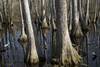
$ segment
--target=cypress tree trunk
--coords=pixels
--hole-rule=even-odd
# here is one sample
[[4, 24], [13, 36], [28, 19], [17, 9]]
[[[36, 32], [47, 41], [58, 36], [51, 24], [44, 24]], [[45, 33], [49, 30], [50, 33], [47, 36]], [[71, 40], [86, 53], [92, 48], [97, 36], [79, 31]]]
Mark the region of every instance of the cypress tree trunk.
[[79, 0], [72, 0], [72, 8], [73, 6], [72, 12], [73, 10], [72, 15], [72, 19], [73, 17], [72, 23], [73, 21], [72, 26], [72, 32], [71, 30], [72, 42], [76, 44], [77, 44], [76, 40], [81, 38], [83, 35], [79, 21], [79, 16], [78, 7], [78, 3], [77, 5], [78, 1]]
[[57, 48], [56, 46], [57, 50], [57, 54], [56, 58], [60, 58], [60, 60], [62, 64], [67, 64], [65, 63], [70, 64], [75, 63], [76, 64], [80, 61], [80, 57], [77, 52], [73, 47], [70, 39], [68, 28], [67, 13], [67, 4], [66, 0], [55, 0], [56, 12], [56, 18], [57, 16], [56, 20], [57, 32]]
[[29, 5], [28, 0], [22, 0], [24, 9], [25, 11], [25, 16], [26, 22], [25, 20], [27, 31], [28, 29], [28, 36], [29, 42], [30, 46], [29, 44], [30, 48], [30, 51], [28, 59], [30, 63], [34, 63], [33, 64], [38, 62], [39, 61], [37, 52], [36, 47], [34, 34], [34, 30], [33, 30], [31, 18], [30, 13]]

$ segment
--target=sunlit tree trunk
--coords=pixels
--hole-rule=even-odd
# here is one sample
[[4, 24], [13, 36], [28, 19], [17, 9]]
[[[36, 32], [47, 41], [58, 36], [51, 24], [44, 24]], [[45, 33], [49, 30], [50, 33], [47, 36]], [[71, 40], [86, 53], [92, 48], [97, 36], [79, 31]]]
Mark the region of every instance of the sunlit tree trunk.
[[60, 60], [62, 64], [67, 64], [65, 63], [70, 64], [75, 63], [76, 64], [80, 61], [80, 57], [77, 52], [73, 47], [70, 39], [68, 28], [67, 13], [67, 4], [66, 0], [55, 0], [56, 10], [56, 18], [57, 16], [56, 20], [57, 32], [57, 48], [56, 46], [57, 50], [57, 56], [55, 57], [60, 58]]
[[87, 4], [86, 15], [86, 21], [85, 19], [86, 25], [88, 25], [89, 17], [89, 0], [87, 0]]
[[29, 42], [30, 46], [29, 44], [30, 48], [30, 51], [28, 59], [30, 63], [34, 63], [33, 64], [38, 62], [39, 61], [37, 52], [36, 47], [35, 40], [34, 33], [33, 29], [32, 24], [30, 13], [29, 5], [28, 0], [22, 0], [24, 9], [25, 11], [25, 16], [26, 22], [25, 20], [27, 31], [28, 29], [28, 36]]

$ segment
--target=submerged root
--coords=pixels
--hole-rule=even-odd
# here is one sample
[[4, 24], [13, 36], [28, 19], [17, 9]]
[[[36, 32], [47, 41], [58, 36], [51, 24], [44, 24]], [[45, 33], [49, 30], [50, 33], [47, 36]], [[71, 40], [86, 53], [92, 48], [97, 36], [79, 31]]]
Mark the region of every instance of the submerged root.
[[81, 57], [76, 50], [72, 47], [71, 51], [72, 49], [71, 53], [72, 53], [71, 57], [72, 55], [72, 59], [73, 63], [78, 64], [81, 60], [82, 58]]
[[28, 46], [28, 49], [26, 53], [27, 54], [26, 59], [26, 63], [31, 64], [36, 64], [40, 61], [39, 60], [36, 52], [37, 51], [32, 48], [30, 47], [32, 46]]
[[[76, 64], [80, 63], [82, 58], [81, 57], [72, 45], [70, 45], [66, 47], [66, 53], [65, 58], [62, 62], [65, 64], [73, 64], [78, 65]], [[63, 56], [63, 58], [64, 58], [64, 57]]]

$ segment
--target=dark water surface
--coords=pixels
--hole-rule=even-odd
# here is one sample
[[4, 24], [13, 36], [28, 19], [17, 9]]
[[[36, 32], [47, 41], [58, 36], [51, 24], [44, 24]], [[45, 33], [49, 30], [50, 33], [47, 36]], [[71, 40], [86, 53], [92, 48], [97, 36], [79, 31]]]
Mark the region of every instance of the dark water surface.
[[[5, 43], [2, 43], [2, 41], [1, 39], [0, 46], [1, 48], [1, 45], [9, 44], [7, 47], [5, 51], [1, 52], [0, 53], [0, 67], [26, 67], [25, 63], [24, 62], [24, 54], [23, 49], [19, 42], [18, 43], [18, 39], [20, 35], [20, 30], [16, 30], [16, 34], [14, 39], [14, 36], [11, 36], [13, 35], [9, 33], [9, 35], [6, 35], [9, 40], [8, 42], [6, 39], [2, 39], [4, 40], [3, 42]], [[96, 33], [90, 32], [91, 33], [87, 36], [89, 37], [87, 45], [88, 45], [88, 49], [87, 54], [88, 52], [88, 56], [87, 60], [88, 58], [87, 64], [88, 62], [88, 67], [100, 67], [100, 23], [98, 23], [97, 30], [97, 32]], [[49, 62], [51, 58], [51, 44], [50, 46], [51, 42], [51, 38], [50, 40], [51, 34], [52, 33], [48, 33], [48, 38], [47, 43], [48, 43], [47, 47], [48, 49], [46, 50], [47, 58], [47, 62]], [[56, 65], [51, 65], [50, 63], [48, 64], [45, 63], [44, 65], [42, 64], [40, 64], [32, 66], [27, 66], [30, 67], [59, 67]], [[38, 49], [42, 51], [40, 52], [39, 56], [43, 57], [44, 55], [44, 49], [40, 48], [42, 49]], [[43, 46], [43, 39], [40, 35], [41, 39], [42, 40], [38, 40], [42, 43], [39, 45], [40, 47]], [[96, 58], [95, 60], [91, 59], [93, 58], [93, 52], [95, 52], [97, 57]], [[87, 67], [85, 66], [80, 66], [83, 67]]]
[[[21, 33], [20, 30], [20, 25], [17, 26], [19, 27], [15, 26], [18, 28], [14, 30], [15, 34], [13, 37], [12, 33], [7, 32], [3, 34], [5, 35], [1, 38], [0, 39], [0, 48], [3, 48], [5, 50], [1, 52], [0, 50], [0, 67], [26, 67], [26, 64], [24, 62], [24, 52], [22, 47], [18, 41], [18, 39]], [[46, 50], [47, 58], [47, 62], [50, 61], [51, 55], [51, 51], [50, 40], [50, 36], [51, 36], [49, 32], [48, 34], [48, 36], [47, 45], [48, 43], [47, 48], [49, 49]], [[48, 64], [37, 64], [39, 65], [29, 66], [27, 67], [44, 67], [42, 66], [47, 67], [49, 66], [50, 67], [53, 67], [49, 65], [51, 64], [46, 65]], [[39, 56], [42, 57], [44, 56], [44, 49], [42, 48], [40, 49], [39, 47]], [[38, 46], [43, 46], [43, 36], [42, 38], [40, 34], [40, 36], [41, 40], [38, 40], [42, 43]], [[8, 44], [7, 47], [4, 48], [4, 44], [5, 45]]]

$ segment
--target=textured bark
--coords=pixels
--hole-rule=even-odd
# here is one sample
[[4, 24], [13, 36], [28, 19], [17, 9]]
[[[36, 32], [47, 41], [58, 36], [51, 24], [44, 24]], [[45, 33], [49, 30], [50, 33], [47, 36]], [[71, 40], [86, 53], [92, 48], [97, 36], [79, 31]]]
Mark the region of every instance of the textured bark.
[[56, 9], [56, 13], [57, 17], [56, 19], [57, 33], [57, 54], [56, 58], [60, 58], [61, 63], [64, 64], [69, 63], [67, 64], [72, 64], [74, 62], [76, 64], [80, 61], [80, 57], [77, 52], [73, 47], [71, 42], [68, 30], [68, 26], [67, 15], [67, 4], [66, 0], [55, 0]]
[[25, 53], [26, 53], [27, 41], [27, 36], [25, 32], [24, 19], [23, 18], [22, 7], [21, 0], [20, 2], [20, 6], [21, 18], [21, 34], [19, 40], [19, 41], [21, 44], [23, 48]]
[[72, 26], [72, 0], [70, 0], [70, 6], [69, 4], [70, 8], [70, 21], [68, 27], [69, 25], [69, 31], [71, 34]]
[[34, 63], [33, 64], [38, 62], [39, 61], [37, 52], [36, 47], [34, 35], [33, 26], [32, 28], [32, 23], [31, 19], [29, 6], [28, 1], [29, 0], [21, 0], [23, 1], [23, 5], [25, 10], [25, 17], [26, 21], [25, 24], [26, 22], [26, 27], [28, 31], [28, 38], [29, 36], [28, 40], [29, 38], [30, 50], [30, 54], [29, 52], [30, 55], [28, 59], [30, 63]]
[[94, 32], [96, 32], [96, 24], [98, 17], [97, 15], [98, 11], [97, 13], [98, 9], [98, 5], [97, 7], [98, 3], [98, 1], [96, 0], [95, 4], [95, 8], [94, 17], [93, 24], [92, 22], [93, 26]]
[[86, 21], [85, 19], [86, 25], [88, 25], [89, 15], [89, 0], [87, 0], [87, 5], [86, 16]]
[[73, 19], [72, 28], [71, 34], [73, 43], [74, 43], [77, 44], [75, 43], [77, 38], [81, 38], [83, 35], [79, 21], [79, 17], [78, 6], [77, 7], [78, 0], [72, 0], [72, 2], [73, 10], [72, 8], [73, 13], [72, 11], [73, 17], [72, 15]]
[[[81, 1], [78, 3], [80, 3], [79, 7], [81, 8], [79, 9], [80, 15], [80, 21], [82, 29], [84, 35], [87, 34], [88, 30], [89, 31], [88, 23], [89, 25], [89, 0], [87, 0], [86, 12], [86, 16], [85, 17], [82, 13], [84, 12], [81, 12], [85, 10], [82, 10], [82, 4], [81, 6], [82, 1], [81, 3], [82, 0], [78, 0]], [[84, 22], [84, 20], [85, 20], [85, 21]]]

